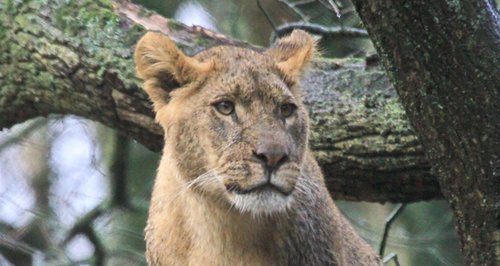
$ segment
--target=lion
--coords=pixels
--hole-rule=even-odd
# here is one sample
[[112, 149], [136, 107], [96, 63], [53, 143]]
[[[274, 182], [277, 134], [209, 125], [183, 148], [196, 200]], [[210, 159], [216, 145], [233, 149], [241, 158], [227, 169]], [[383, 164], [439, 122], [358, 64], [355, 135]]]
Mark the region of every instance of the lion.
[[[354, 230], [335, 206], [325, 185], [323, 175], [308, 146], [309, 123], [307, 110], [302, 102], [300, 78], [317, 52], [314, 38], [303, 31], [295, 30], [288, 36], [279, 39], [273, 47], [260, 51], [234, 46], [216, 46], [189, 57], [179, 50], [169, 38], [159, 33], [150, 32], [144, 35], [137, 44], [134, 55], [138, 77], [144, 81], [144, 88], [153, 103], [156, 119], [165, 131], [165, 144], [153, 190], [145, 234], [147, 262], [151, 265], [381, 265], [381, 261], [372, 249]], [[165, 88], [172, 86], [177, 88], [170, 91]]]

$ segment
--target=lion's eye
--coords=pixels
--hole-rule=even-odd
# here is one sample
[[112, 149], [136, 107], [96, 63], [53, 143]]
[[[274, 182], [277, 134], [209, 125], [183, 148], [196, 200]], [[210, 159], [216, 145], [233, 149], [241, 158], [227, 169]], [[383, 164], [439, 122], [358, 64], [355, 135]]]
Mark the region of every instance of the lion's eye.
[[226, 100], [219, 102], [214, 105], [218, 112], [224, 115], [231, 115], [234, 111], [234, 103], [230, 101]]
[[285, 103], [287, 104], [282, 104], [280, 107], [280, 112], [282, 117], [287, 118], [293, 115], [297, 107], [294, 104], [290, 103]]

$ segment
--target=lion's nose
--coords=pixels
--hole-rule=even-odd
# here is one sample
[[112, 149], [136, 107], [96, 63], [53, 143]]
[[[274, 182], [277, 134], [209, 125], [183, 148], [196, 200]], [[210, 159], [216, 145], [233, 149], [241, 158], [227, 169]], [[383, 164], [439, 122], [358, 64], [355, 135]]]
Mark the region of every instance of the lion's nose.
[[284, 146], [277, 143], [266, 142], [261, 144], [260, 144], [254, 152], [254, 156], [260, 161], [261, 161], [267, 170], [271, 172], [275, 170], [288, 160], [288, 155]]

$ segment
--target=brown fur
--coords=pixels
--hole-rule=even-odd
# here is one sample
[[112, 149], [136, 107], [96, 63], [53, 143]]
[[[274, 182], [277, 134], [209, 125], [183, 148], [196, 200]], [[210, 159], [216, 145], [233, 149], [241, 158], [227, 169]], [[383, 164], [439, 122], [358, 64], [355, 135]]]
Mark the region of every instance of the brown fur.
[[[148, 33], [138, 43], [135, 54], [138, 76], [145, 81], [145, 89], [153, 102], [157, 120], [165, 129], [165, 146], [154, 187], [146, 232], [147, 258], [150, 265], [381, 265], [380, 260], [370, 247], [360, 238], [334, 205], [325, 186], [321, 172], [308, 147], [308, 115], [301, 99], [299, 84], [300, 75], [315, 53], [314, 40], [304, 31], [294, 31], [290, 36], [280, 39], [276, 45], [263, 52], [229, 46], [214, 47], [191, 57], [185, 55], [166, 37], [157, 33]], [[218, 112], [215, 106], [222, 100], [234, 102], [235, 111], [228, 116]], [[283, 104], [293, 104], [297, 109], [289, 116], [284, 116]], [[165, 82], [178, 85], [177, 89], [169, 93], [162, 88]], [[270, 162], [281, 158], [282, 163], [277, 166]]]

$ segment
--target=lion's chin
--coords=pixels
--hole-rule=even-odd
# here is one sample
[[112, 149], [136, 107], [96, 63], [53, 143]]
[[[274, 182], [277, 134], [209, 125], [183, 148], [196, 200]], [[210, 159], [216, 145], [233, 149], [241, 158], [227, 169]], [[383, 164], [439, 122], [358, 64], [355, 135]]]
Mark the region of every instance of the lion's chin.
[[242, 213], [250, 213], [253, 217], [268, 216], [286, 212], [290, 205], [292, 201], [292, 195], [286, 195], [271, 189], [266, 188], [255, 192], [244, 194], [234, 194], [232, 198], [234, 208], [238, 210]]

